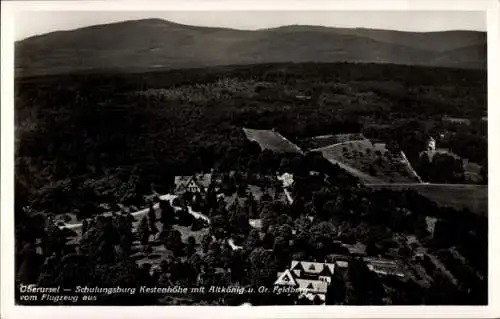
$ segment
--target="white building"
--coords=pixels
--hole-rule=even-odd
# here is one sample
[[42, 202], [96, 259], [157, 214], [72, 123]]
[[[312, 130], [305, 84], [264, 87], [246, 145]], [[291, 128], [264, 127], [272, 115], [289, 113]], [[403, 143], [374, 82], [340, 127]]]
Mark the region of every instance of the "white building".
[[282, 287], [293, 287], [298, 293], [298, 300], [306, 299], [315, 304], [325, 304], [326, 300], [327, 291], [335, 271], [335, 264], [331, 263], [312, 262], [304, 261], [297, 261], [295, 260], [291, 262], [291, 267], [283, 272], [279, 272], [277, 276], [278, 277], [274, 284], [275, 286]]
[[292, 186], [294, 182], [294, 175], [289, 173], [285, 173], [281, 175], [278, 175], [277, 179], [281, 181], [284, 188], [287, 188]]

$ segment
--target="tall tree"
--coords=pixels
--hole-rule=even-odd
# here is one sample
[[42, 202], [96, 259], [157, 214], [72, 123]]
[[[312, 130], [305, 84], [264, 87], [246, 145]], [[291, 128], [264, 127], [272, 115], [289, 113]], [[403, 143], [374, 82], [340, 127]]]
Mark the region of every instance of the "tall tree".
[[149, 226], [148, 216], [144, 216], [141, 220], [137, 231], [141, 244], [141, 245], [145, 246], [149, 244], [149, 241], [151, 233]]

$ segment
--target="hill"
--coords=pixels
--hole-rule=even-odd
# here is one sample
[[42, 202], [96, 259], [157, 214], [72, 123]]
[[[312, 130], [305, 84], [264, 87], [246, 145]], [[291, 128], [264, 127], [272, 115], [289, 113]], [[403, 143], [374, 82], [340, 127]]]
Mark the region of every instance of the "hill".
[[460, 67], [469, 68], [484, 68], [486, 63], [485, 32], [461, 31], [419, 33], [361, 29], [346, 29], [309, 26], [292, 26], [252, 31], [183, 25], [159, 19], [146, 19], [93, 26], [69, 31], [60, 31], [24, 39], [15, 44], [16, 75], [21, 76], [66, 73], [78, 71], [101, 70], [142, 71], [146, 70], [200, 67], [222, 65], [288, 62], [367, 62]]
[[461, 30], [451, 31], [425, 32], [409, 32], [390, 30], [382, 30], [362, 28], [334, 28], [315, 26], [302, 26], [297, 25], [293, 26], [286, 26], [267, 30], [273, 30], [279, 32], [286, 32], [307, 31], [324, 32], [362, 37], [371, 39], [376, 41], [406, 46], [423, 50], [429, 50], [437, 52], [444, 52], [458, 49], [466, 47], [480, 46], [486, 43], [486, 33], [481, 32]]

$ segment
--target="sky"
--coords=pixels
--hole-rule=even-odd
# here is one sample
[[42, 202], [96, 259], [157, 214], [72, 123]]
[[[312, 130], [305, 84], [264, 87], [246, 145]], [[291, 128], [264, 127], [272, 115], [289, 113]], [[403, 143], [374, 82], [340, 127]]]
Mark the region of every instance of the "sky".
[[60, 30], [69, 30], [92, 25], [103, 24], [128, 20], [151, 18], [159, 18], [178, 23], [199, 26], [222, 27], [251, 30], [288, 25], [319, 25], [323, 26], [356, 28], [356, 27], [420, 32], [450, 30], [471, 30], [486, 31], [486, 16], [484, 12], [478, 11], [208, 11], [169, 11], [165, 12], [107, 11], [24, 11], [15, 13], [15, 39], [20, 40], [32, 36]]

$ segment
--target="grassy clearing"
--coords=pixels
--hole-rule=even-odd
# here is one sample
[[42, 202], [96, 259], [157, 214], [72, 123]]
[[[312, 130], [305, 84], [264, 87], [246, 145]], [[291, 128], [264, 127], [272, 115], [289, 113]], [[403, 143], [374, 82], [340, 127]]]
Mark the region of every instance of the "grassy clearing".
[[451, 207], [457, 209], [467, 208], [475, 213], [486, 217], [488, 213], [488, 187], [484, 185], [465, 185], [443, 184], [423, 184], [401, 185], [389, 184], [385, 185], [369, 186], [373, 188], [388, 188], [392, 190], [404, 190], [409, 189], [414, 190], [432, 200], [442, 207]]
[[328, 160], [342, 163], [347, 166], [362, 173], [367, 178], [359, 177], [369, 183], [373, 183], [374, 179], [389, 183], [414, 183], [419, 181], [417, 177], [409, 167], [408, 161], [400, 154], [394, 154], [388, 151], [384, 143], [372, 143], [369, 139], [364, 140], [350, 141], [326, 147], [319, 149]]
[[250, 141], [254, 141], [258, 143], [262, 150], [269, 150], [280, 153], [302, 153], [299, 147], [288, 140], [281, 135], [277, 132], [272, 130], [257, 130], [253, 129], [243, 128], [243, 130], [246, 136]]
[[358, 133], [348, 133], [344, 134], [334, 134], [318, 136], [313, 137], [304, 139], [302, 139], [299, 143], [303, 149], [312, 150], [329, 146], [340, 143], [343, 143], [351, 141], [364, 140], [366, 139], [362, 134]]

